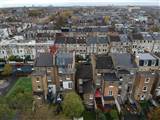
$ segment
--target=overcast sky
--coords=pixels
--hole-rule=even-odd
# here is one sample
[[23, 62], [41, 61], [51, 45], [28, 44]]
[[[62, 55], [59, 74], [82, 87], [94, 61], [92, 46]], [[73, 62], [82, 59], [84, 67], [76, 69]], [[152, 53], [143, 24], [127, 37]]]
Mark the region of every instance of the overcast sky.
[[159, 5], [160, 7], [160, 0], [0, 0], [0, 7], [10, 7], [25, 6], [29, 6], [33, 5], [37, 6], [39, 5], [43, 6], [47, 5], [60, 6], [75, 5], [79, 5], [78, 3], [82, 3], [80, 5], [100, 5], [115, 4], [115, 5], [118, 4], [123, 4], [127, 5], [130, 4], [149, 5]]

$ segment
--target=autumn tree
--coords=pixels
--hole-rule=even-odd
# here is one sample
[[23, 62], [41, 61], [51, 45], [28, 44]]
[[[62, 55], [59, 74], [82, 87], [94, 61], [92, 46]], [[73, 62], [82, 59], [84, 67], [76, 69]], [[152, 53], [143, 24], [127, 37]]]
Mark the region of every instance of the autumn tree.
[[12, 66], [9, 64], [5, 64], [3, 72], [1, 74], [5, 76], [7, 76], [11, 74], [12, 72]]
[[155, 109], [154, 109], [151, 114], [151, 120], [160, 120], [160, 107]]

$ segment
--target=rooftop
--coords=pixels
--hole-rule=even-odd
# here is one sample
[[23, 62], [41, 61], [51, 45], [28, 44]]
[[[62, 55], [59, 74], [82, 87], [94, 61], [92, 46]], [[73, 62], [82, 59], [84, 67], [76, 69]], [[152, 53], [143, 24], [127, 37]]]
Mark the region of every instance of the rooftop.
[[70, 64], [74, 63], [73, 62], [73, 57], [74, 57], [73, 53], [57, 53], [56, 56], [56, 65], [60, 66], [64, 66]]
[[131, 68], [135, 68], [136, 67], [136, 63], [134, 61], [133, 56], [132, 58], [131, 54], [127, 53], [117, 53], [119, 54], [115, 53], [113, 53], [111, 54], [112, 58], [112, 59], [114, 62], [115, 67]]
[[149, 53], [140, 53], [136, 56], [139, 57], [140, 60], [156, 60], [156, 58]]
[[103, 77], [105, 81], [119, 81], [119, 80], [115, 73], [104, 73], [104, 76]]
[[108, 38], [106, 37], [89, 37], [87, 40], [87, 44], [104, 44], [108, 43]]
[[[92, 65], [88, 64], [81, 64], [77, 69], [76, 73], [76, 77], [79, 79], [90, 79], [91, 81], [92, 77]], [[84, 73], [84, 71], [85, 71], [85, 72]]]
[[120, 42], [120, 37], [118, 36], [109, 36], [110, 38], [110, 42]]
[[133, 41], [134, 40], [143, 40], [143, 38], [142, 34], [138, 33], [136, 33], [132, 34]]
[[111, 56], [109, 56], [105, 54], [101, 55], [97, 55], [96, 58], [96, 69], [113, 69], [113, 62]]
[[54, 65], [53, 62], [53, 58], [52, 54], [48, 53], [40, 53], [38, 57], [36, 58], [35, 65], [37, 67], [52, 67]]

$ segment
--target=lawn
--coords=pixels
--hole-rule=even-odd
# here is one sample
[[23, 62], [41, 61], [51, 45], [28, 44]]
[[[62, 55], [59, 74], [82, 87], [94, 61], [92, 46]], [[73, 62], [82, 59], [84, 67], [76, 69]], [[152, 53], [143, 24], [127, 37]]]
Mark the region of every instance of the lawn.
[[18, 88], [22, 88], [24, 92], [32, 92], [32, 85], [31, 78], [27, 77], [22, 77], [18, 79], [14, 85], [9, 91], [6, 95], [6, 97], [8, 97], [16, 94], [17, 87]]

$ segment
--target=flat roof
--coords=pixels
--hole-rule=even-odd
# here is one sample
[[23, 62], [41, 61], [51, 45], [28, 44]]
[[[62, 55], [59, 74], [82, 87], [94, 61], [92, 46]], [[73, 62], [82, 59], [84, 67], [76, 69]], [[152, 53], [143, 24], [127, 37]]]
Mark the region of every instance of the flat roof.
[[103, 77], [105, 81], [119, 81], [119, 79], [115, 73], [104, 73], [104, 76]]

